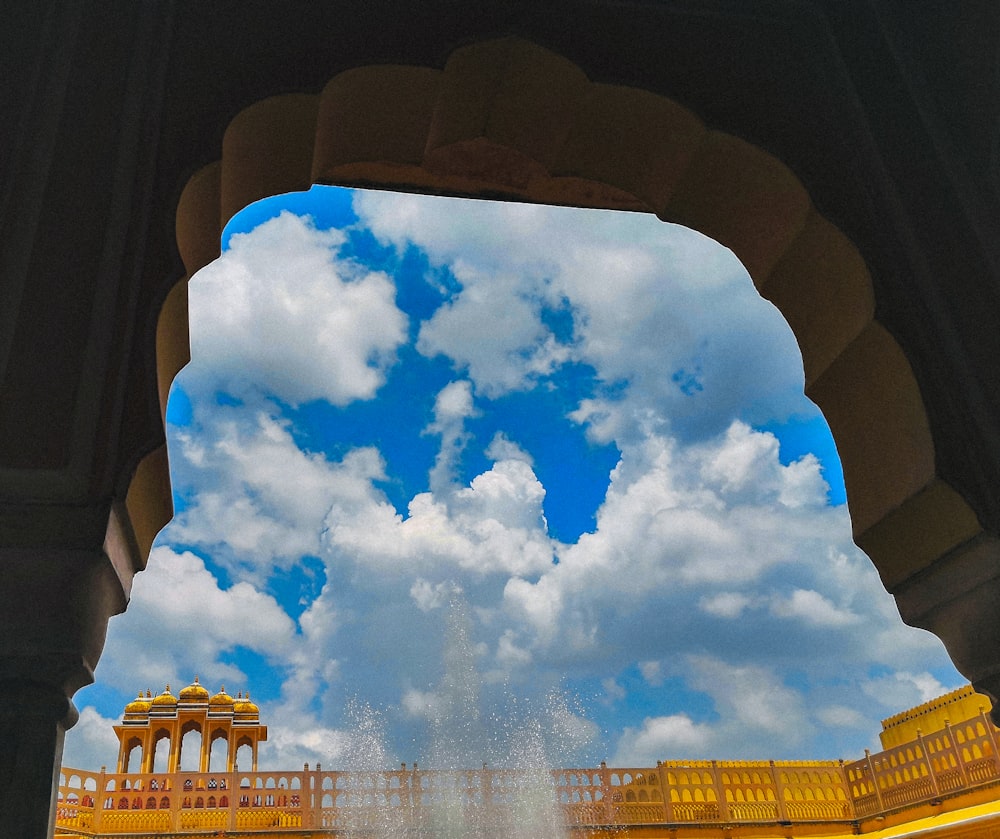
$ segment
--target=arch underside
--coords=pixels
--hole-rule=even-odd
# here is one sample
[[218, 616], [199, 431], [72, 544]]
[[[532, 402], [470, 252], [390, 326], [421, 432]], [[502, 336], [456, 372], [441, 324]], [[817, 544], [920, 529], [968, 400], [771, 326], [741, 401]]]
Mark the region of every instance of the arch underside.
[[[802, 354], [807, 395], [820, 407], [830, 425], [842, 461], [855, 541], [871, 558], [907, 622], [930, 629], [943, 639], [958, 667], [984, 692], [996, 696], [990, 637], [973, 638], [955, 617], [972, 599], [987, 613], [997, 592], [987, 576], [998, 549], [962, 496], [939, 473], [928, 412], [908, 357], [877, 315], [876, 297], [866, 262], [850, 240], [816, 210], [804, 185], [779, 159], [738, 137], [713, 129], [676, 101], [639, 89], [593, 82], [575, 64], [531, 42], [508, 38], [472, 44], [453, 52], [443, 69], [394, 65], [360, 67], [335, 75], [319, 94], [290, 94], [265, 99], [241, 111], [226, 128], [219, 160], [197, 171], [184, 188], [176, 212], [177, 242], [188, 277], [218, 256], [222, 228], [235, 213], [256, 200], [320, 183], [647, 212], [694, 229], [729, 247], [744, 263], [758, 291], [781, 311], [796, 336]], [[161, 448], [143, 460], [130, 485], [126, 505], [143, 553], [170, 516], [166, 455]], [[157, 328], [157, 371], [162, 412], [173, 377], [188, 360], [186, 277], [166, 297]], [[941, 599], [938, 572], [944, 573], [950, 596]]]

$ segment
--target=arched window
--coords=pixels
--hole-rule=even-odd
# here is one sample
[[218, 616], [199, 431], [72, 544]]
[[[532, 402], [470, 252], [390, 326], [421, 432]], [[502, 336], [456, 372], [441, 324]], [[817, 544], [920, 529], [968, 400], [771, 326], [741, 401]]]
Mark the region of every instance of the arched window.
[[154, 772], [165, 772], [168, 768], [170, 745], [169, 733], [161, 729], [154, 735], [153, 757], [151, 769]]
[[237, 747], [235, 759], [236, 765], [243, 768], [245, 771], [253, 768], [253, 748], [249, 742], [243, 741]]
[[142, 757], [143, 752], [141, 742], [137, 740], [132, 740], [129, 744], [122, 769], [123, 772], [132, 772], [141, 771]]

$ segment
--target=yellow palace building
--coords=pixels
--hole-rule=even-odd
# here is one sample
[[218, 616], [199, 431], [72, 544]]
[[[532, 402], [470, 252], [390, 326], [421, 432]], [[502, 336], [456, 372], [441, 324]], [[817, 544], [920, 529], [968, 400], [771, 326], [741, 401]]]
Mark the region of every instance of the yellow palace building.
[[[622, 836], [673, 839], [787, 839], [865, 835], [873, 839], [919, 836], [923, 839], [967, 839], [1000, 836], [1000, 733], [990, 721], [990, 701], [968, 686], [883, 721], [880, 752], [852, 761], [662, 761], [654, 767], [610, 767], [555, 769], [541, 775], [486, 768], [444, 772], [413, 767], [363, 773], [305, 767], [300, 770], [257, 771], [257, 750], [268, 734], [249, 695], [230, 696], [224, 689], [213, 695], [196, 680], [177, 694], [141, 695], [125, 707], [121, 724], [114, 727], [120, 743], [117, 770], [93, 772], [63, 767], [59, 778], [56, 837], [236, 836], [273, 837], [351, 836], [380, 839], [392, 823], [396, 834], [436, 835], [435, 806], [445, 799], [468, 813], [493, 814], [508, 823], [519, 818], [518, 804], [530, 783], [536, 800], [539, 786], [551, 786], [551, 809], [570, 837]], [[198, 771], [180, 771], [183, 745], [198, 742]]]

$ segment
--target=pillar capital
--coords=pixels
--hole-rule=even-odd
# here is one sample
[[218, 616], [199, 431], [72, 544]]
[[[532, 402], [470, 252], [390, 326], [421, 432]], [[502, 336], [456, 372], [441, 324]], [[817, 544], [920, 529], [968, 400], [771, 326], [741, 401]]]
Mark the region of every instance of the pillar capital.
[[0, 683], [28, 682], [59, 689], [68, 700], [81, 687], [93, 681], [93, 672], [103, 648], [109, 617], [123, 611], [127, 602], [127, 586], [132, 579], [123, 580], [113, 562], [103, 550], [50, 548], [0, 548], [0, 569], [5, 583], [0, 589], [0, 612], [5, 616], [4, 631], [0, 636]]

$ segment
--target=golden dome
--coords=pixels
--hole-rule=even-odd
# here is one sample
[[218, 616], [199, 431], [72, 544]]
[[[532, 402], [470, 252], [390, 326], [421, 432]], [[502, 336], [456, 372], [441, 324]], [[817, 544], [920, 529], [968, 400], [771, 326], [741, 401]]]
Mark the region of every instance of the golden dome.
[[170, 693], [170, 686], [167, 684], [163, 693], [152, 699], [152, 706], [176, 705], [178, 699]]
[[217, 694], [213, 695], [208, 702], [212, 706], [230, 706], [234, 705], [234, 701], [233, 697], [226, 693], [223, 685]]
[[255, 716], [259, 714], [259, 707], [251, 701], [249, 692], [248, 690], [244, 699], [240, 693], [235, 702], [234, 711], [237, 715], [244, 716]]
[[195, 676], [194, 682], [181, 690], [179, 694], [180, 701], [185, 702], [207, 702], [209, 699], [209, 691], [203, 686], [199, 682], [198, 676]]
[[146, 698], [140, 689], [136, 699], [130, 702], [125, 706], [124, 713], [128, 715], [144, 714], [148, 712], [152, 704], [152, 700], [149, 696], [148, 690]]

